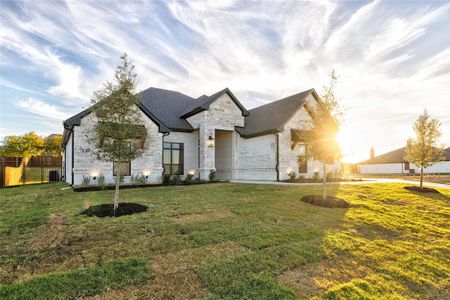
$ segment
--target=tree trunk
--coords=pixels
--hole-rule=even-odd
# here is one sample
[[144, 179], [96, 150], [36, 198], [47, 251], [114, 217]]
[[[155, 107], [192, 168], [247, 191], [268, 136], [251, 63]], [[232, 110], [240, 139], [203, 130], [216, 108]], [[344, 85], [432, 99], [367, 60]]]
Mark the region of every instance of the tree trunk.
[[422, 190], [423, 186], [423, 166], [421, 167], [420, 182], [420, 187]]
[[325, 162], [321, 163], [323, 164], [323, 199], [326, 199], [327, 195], [326, 186], [326, 164]]
[[114, 198], [114, 205], [113, 210], [114, 208], [114, 217], [115, 215], [116, 209], [118, 208], [119, 202], [119, 189], [121, 178], [121, 163], [119, 160], [117, 163], [118, 167], [116, 177], [115, 195]]

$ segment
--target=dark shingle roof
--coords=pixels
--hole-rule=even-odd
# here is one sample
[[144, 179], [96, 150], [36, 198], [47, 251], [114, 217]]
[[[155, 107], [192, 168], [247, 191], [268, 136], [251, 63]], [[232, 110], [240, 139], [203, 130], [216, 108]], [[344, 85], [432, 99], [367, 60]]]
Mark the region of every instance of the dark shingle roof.
[[[209, 109], [209, 106], [223, 95], [227, 93], [240, 109], [245, 117], [245, 127], [236, 129], [243, 137], [249, 137], [277, 131], [281, 131], [283, 126], [300, 107], [304, 104], [306, 97], [312, 93], [317, 100], [318, 98], [316, 92], [312, 89], [273, 102], [248, 111], [244, 107], [228, 88], [226, 88], [210, 96], [202, 95], [196, 99], [178, 92], [151, 87], [139, 93], [140, 103], [141, 110], [149, 116], [154, 121], [158, 124], [161, 132], [169, 132], [170, 130], [181, 131], [193, 131], [192, 126], [184, 119], [201, 111]], [[64, 121], [64, 127], [80, 125], [81, 119], [91, 112], [91, 108], [88, 108]]]
[[142, 105], [150, 111], [169, 128], [175, 130], [182, 130], [189, 131], [193, 130], [192, 126], [185, 120], [179, 117], [197, 100], [193, 98], [178, 92], [151, 87], [139, 93], [140, 101]]
[[250, 115], [245, 118], [245, 127], [236, 129], [243, 137], [250, 137], [269, 133], [282, 131], [284, 125], [306, 101], [307, 96], [314, 92], [316, 98], [317, 95], [313, 88], [302, 92], [249, 110]]
[[[396, 163], [400, 163], [405, 162], [404, 158], [406, 154], [406, 147], [403, 147], [386, 153], [375, 157], [372, 159], [366, 160], [359, 163], [360, 164], [377, 164]], [[446, 149], [445, 149], [443, 154], [444, 160], [450, 160], [450, 147]]]
[[[248, 115], [248, 112], [245, 108], [232, 93], [228, 88], [220, 91], [210, 96], [204, 95], [196, 99], [179, 92], [151, 87], [139, 93], [138, 96], [140, 99], [141, 109], [161, 126], [165, 129], [170, 128], [171, 130], [188, 131], [193, 131], [192, 126], [184, 119], [187, 117], [208, 109], [210, 105], [224, 94], [227, 93], [241, 110], [244, 116]], [[80, 125], [81, 119], [91, 112], [91, 108], [88, 108], [64, 121], [64, 125]]]

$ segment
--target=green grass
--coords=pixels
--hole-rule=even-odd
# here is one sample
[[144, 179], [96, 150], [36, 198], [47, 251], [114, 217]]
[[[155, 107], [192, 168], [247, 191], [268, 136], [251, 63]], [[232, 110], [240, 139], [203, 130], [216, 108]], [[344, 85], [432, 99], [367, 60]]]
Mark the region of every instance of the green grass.
[[[342, 198], [353, 205], [348, 209], [333, 209], [313, 206], [299, 201], [302, 195], [321, 192], [321, 186], [285, 186], [218, 184], [130, 189], [121, 191], [122, 201], [146, 205], [150, 208], [143, 213], [115, 218], [87, 217], [79, 214], [86, 206], [112, 202], [113, 191], [74, 192], [70, 189], [61, 190], [64, 184], [29, 186], [0, 190], [0, 283], [2, 291], [13, 288], [39, 292], [41, 288], [37, 283], [41, 280], [57, 287], [79, 272], [100, 272], [100, 284], [74, 283], [76, 294], [71, 294], [68, 287], [58, 295], [61, 299], [96, 294], [99, 299], [125, 298], [182, 299], [441, 299], [449, 298], [450, 254], [450, 189], [440, 189], [441, 194], [422, 194], [405, 191], [402, 184], [386, 184], [328, 186], [328, 193]], [[137, 285], [127, 279], [121, 280], [120, 286], [110, 283], [110, 276], [95, 269], [99, 266], [130, 257], [140, 257], [147, 261], [151, 270], [143, 272], [154, 279]]]
[[145, 260], [141, 259], [127, 259], [107, 262], [102, 264], [78, 269], [68, 272], [54, 272], [25, 281], [20, 283], [7, 285], [0, 287], [0, 299], [16, 299], [20, 300], [31, 299], [73, 299], [85, 296], [94, 295], [108, 289], [115, 289], [145, 282], [150, 278], [149, 273], [149, 269]]

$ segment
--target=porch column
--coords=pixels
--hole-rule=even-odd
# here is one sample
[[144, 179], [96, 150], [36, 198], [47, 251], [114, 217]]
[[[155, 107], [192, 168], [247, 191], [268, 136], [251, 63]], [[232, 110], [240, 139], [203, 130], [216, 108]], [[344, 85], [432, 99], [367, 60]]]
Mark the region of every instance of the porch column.
[[214, 129], [209, 129], [202, 126], [199, 129], [199, 149], [200, 157], [199, 166], [200, 164], [199, 175], [201, 180], [209, 180], [209, 174], [211, 170], [215, 170], [215, 154], [214, 150], [215, 148], [215, 144], [211, 147], [208, 146], [208, 141], [210, 136], [215, 139], [215, 133]]

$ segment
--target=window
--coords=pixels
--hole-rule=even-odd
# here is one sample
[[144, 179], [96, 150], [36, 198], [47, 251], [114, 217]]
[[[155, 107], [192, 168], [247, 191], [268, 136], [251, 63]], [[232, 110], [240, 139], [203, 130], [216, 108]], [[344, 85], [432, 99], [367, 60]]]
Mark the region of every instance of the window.
[[183, 175], [184, 171], [184, 143], [169, 143], [165, 142], [163, 146], [163, 159], [164, 175]]
[[307, 173], [307, 149], [305, 144], [303, 154], [299, 155], [298, 157], [298, 161], [299, 173]]
[[[124, 176], [131, 176], [131, 162], [129, 161], [124, 161], [126, 162], [121, 162], [121, 175]], [[113, 161], [113, 176], [117, 176], [118, 164], [119, 163], [115, 161], [114, 163]]]
[[410, 170], [409, 162], [405, 162], [404, 165], [404, 169], [406, 170]]

